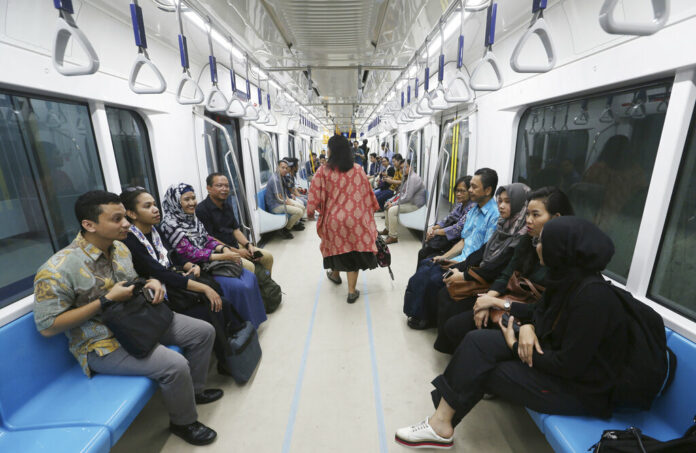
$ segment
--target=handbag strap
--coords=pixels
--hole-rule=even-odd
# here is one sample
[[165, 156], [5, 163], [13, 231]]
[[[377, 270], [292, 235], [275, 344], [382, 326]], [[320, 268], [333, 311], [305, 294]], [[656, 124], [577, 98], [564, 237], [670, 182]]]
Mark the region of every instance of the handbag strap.
[[478, 282], [482, 284], [483, 285], [488, 285], [490, 284], [486, 281], [475, 272], [473, 268], [469, 268], [468, 272], [467, 273]]
[[535, 284], [528, 279], [528, 278], [518, 275], [519, 280], [523, 282], [528, 286], [530, 290], [537, 300], [539, 300], [542, 296], [541, 292], [544, 291], [545, 288], [540, 286], [541, 290], [541, 291], [539, 289], [536, 284]]

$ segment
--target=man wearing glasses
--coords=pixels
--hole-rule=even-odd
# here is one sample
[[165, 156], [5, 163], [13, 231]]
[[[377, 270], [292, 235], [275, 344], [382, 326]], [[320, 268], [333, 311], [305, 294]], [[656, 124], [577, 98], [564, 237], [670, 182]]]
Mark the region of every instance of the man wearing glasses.
[[215, 172], [209, 175], [206, 179], [208, 195], [196, 208], [196, 215], [210, 235], [220, 242], [230, 247], [241, 256], [244, 268], [254, 273], [254, 261], [258, 262], [267, 270], [271, 272], [273, 264], [273, 256], [267, 251], [254, 247], [241, 231], [233, 209], [227, 200], [230, 194], [230, 186], [227, 178], [224, 174]]

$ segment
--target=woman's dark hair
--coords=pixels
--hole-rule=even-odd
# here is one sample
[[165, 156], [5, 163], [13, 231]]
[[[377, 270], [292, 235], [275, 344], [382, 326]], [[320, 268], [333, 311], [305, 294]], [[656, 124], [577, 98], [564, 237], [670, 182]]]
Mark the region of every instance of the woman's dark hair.
[[559, 214], [562, 216], [567, 216], [574, 215], [574, 210], [570, 201], [566, 194], [556, 186], [546, 186], [531, 192], [527, 198], [528, 201], [539, 200], [543, 203], [547, 211], [551, 215]]
[[468, 191], [472, 177], [473, 176], [467, 175], [457, 179], [454, 186], [455, 190], [461, 183], [464, 183]]
[[353, 168], [354, 160], [352, 151], [349, 143], [347, 139], [341, 135], [335, 135], [329, 139], [328, 146], [331, 152], [327, 161], [327, 166], [331, 169], [336, 169], [342, 172], [346, 172]]
[[[102, 213], [101, 205], [110, 204], [117, 204], [121, 203], [119, 196], [113, 193], [99, 190], [89, 191], [81, 195], [75, 202], [74, 209], [77, 220], [80, 225], [83, 220], [89, 220], [98, 223], [100, 214]], [[85, 232], [81, 225], [80, 227], [82, 232]]]
[[[127, 211], [136, 211], [137, 200], [138, 196], [144, 193], [148, 193], [148, 191], [142, 188], [128, 188], [119, 195], [120, 202], [121, 201]], [[127, 216], [132, 223], [133, 219]]]
[[[560, 214], [562, 216], [570, 216], [574, 215], [574, 210], [566, 194], [558, 188], [554, 186], [546, 186], [531, 192], [527, 198], [528, 201], [537, 200], [541, 201], [550, 215]], [[520, 261], [521, 265], [520, 271], [524, 276], [528, 276], [534, 266], [538, 261], [538, 256], [535, 248], [533, 239], [528, 235], [524, 235], [518, 246], [523, 247]]]

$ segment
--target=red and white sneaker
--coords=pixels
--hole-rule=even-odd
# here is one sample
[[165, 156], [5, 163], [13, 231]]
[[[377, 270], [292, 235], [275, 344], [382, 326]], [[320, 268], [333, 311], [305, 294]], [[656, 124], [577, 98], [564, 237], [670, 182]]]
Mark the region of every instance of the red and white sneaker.
[[405, 446], [413, 448], [451, 449], [453, 445], [453, 437], [445, 438], [438, 436], [428, 422], [427, 416], [426, 419], [418, 424], [396, 430], [395, 441]]

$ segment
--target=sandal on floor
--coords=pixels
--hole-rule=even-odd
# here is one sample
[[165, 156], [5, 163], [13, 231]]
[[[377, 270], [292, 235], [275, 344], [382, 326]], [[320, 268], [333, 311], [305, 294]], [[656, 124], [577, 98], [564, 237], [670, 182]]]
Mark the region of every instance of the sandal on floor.
[[359, 298], [360, 294], [359, 290], [356, 289], [355, 293], [349, 293], [347, 297], [347, 303], [351, 304], [353, 303]]
[[415, 448], [450, 449], [453, 445], [453, 437], [448, 438], [444, 438], [438, 435], [428, 423], [428, 418], [418, 424], [396, 430], [395, 441], [400, 444], [408, 447]]
[[333, 277], [332, 275], [332, 271], [327, 271], [327, 278], [334, 283], [338, 285], [340, 285], [342, 282], [342, 278], [341, 280], [340, 273], [338, 277]]

